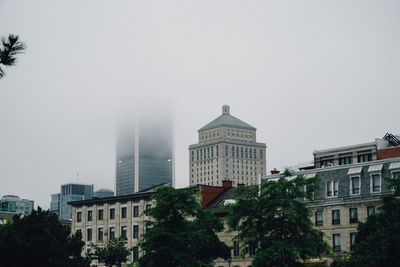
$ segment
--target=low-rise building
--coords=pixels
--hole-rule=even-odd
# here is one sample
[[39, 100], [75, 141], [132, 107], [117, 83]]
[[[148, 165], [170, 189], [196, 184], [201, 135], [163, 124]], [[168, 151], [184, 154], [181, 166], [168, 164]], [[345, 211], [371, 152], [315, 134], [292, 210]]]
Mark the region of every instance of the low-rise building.
[[15, 195], [6, 195], [1, 198], [0, 203], [0, 211], [12, 213], [25, 215], [29, 215], [32, 211], [34, 208], [34, 201], [26, 199], [22, 199], [19, 197]]

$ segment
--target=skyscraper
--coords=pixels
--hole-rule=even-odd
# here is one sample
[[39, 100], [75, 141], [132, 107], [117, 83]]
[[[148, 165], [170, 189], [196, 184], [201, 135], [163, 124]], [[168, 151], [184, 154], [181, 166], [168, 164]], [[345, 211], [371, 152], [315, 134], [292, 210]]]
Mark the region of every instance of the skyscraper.
[[133, 123], [125, 123], [120, 127], [117, 138], [116, 173], [116, 183], [115, 187], [116, 196], [131, 194], [158, 184], [168, 183], [174, 186], [174, 164], [173, 141], [173, 128], [171, 118], [161, 116], [156, 119], [154, 118], [141, 119]]
[[194, 185], [199, 184], [217, 186], [221, 186], [223, 180], [232, 180], [234, 185], [242, 184], [249, 185], [258, 184], [260, 175], [266, 175], [266, 158], [265, 154], [266, 148], [266, 144], [256, 142], [256, 128], [231, 115], [229, 106], [225, 104], [222, 108], [222, 114], [218, 117], [200, 129], [198, 131], [198, 143], [189, 146], [189, 185]]

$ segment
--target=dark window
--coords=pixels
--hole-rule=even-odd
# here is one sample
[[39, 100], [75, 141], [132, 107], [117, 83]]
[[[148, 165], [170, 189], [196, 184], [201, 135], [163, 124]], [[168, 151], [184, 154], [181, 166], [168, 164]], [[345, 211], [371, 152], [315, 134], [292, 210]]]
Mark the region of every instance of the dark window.
[[123, 238], [127, 238], [127, 230], [126, 226], [121, 226], [121, 235]]
[[133, 225], [133, 238], [139, 238], [139, 225]]
[[135, 205], [137, 206], [133, 206], [133, 217], [139, 217], [139, 206]]
[[337, 252], [340, 252], [341, 250], [341, 239], [340, 234], [334, 234], [332, 235], [333, 245], [333, 250]]
[[239, 256], [239, 242], [235, 241], [234, 240], [233, 252], [233, 256]]
[[334, 196], [338, 196], [338, 182], [337, 181], [333, 181], [333, 194]]
[[127, 208], [126, 207], [122, 207], [121, 210], [121, 218], [126, 218], [127, 216]]
[[375, 206], [371, 206], [367, 207], [367, 216], [373, 215], [375, 212]]
[[150, 214], [149, 213], [150, 208], [151, 210], [151, 204], [146, 204], [146, 215]]
[[332, 196], [332, 181], [328, 181], [330, 182], [327, 182], [327, 190], [326, 188], [327, 192], [327, 196], [329, 196], [327, 197]]
[[115, 227], [110, 227], [109, 230], [109, 239], [112, 240], [115, 238]]
[[93, 229], [89, 228], [87, 230], [87, 241], [92, 241], [92, 230]]
[[349, 209], [350, 217], [350, 223], [356, 223], [358, 219], [358, 217], [357, 208], [351, 208]]
[[351, 186], [352, 194], [359, 194], [360, 192], [360, 178], [358, 177], [351, 177]]
[[322, 226], [323, 224], [323, 212], [321, 211], [316, 211], [315, 214], [315, 226]]
[[77, 212], [77, 222], [81, 222], [82, 220], [82, 212]]
[[103, 239], [103, 228], [98, 228], [98, 241], [102, 241]]
[[114, 208], [110, 208], [110, 219], [115, 219], [115, 209]]
[[372, 155], [370, 154], [367, 154], [363, 155], [358, 155], [358, 162], [364, 162], [371, 161], [372, 159]]
[[332, 210], [332, 223], [333, 225], [340, 224], [340, 210]]
[[352, 164], [352, 158], [350, 155], [349, 157], [345, 157], [339, 158], [339, 165], [343, 165]]
[[136, 246], [132, 248], [132, 255], [133, 261], [137, 261], [139, 258], [139, 248]]
[[356, 233], [350, 233], [350, 250], [353, 250], [356, 243]]
[[249, 251], [249, 255], [251, 256], [254, 256], [256, 252], [256, 243], [254, 242], [250, 242], [249, 245], [249, 249], [248, 247]]
[[380, 176], [379, 174], [375, 174], [371, 176], [372, 182], [372, 192], [380, 192]]
[[92, 221], [92, 211], [88, 211], [87, 215], [87, 219], [88, 221]]
[[103, 209], [99, 210], [98, 211], [98, 220], [103, 220], [104, 214]]

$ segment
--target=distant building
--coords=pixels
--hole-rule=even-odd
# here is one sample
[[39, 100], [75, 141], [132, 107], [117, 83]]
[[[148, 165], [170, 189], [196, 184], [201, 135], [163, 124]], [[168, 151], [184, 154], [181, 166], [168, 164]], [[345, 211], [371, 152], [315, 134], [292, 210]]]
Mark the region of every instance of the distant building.
[[0, 211], [13, 213], [18, 214], [29, 215], [34, 208], [34, 201], [26, 199], [20, 199], [20, 197], [13, 195], [6, 195], [1, 198], [0, 203]]
[[96, 190], [93, 194], [93, 198], [99, 198], [112, 197], [114, 196], [114, 192], [112, 190], [108, 189], [98, 189], [100, 190]]
[[72, 213], [71, 207], [67, 202], [83, 200], [92, 199], [93, 195], [93, 185], [76, 184], [70, 183], [72, 184], [66, 184], [61, 186], [61, 193], [51, 194], [51, 200], [50, 209], [53, 213], [57, 214], [60, 219], [71, 219], [71, 211]]
[[232, 180], [234, 185], [242, 184], [249, 185], [259, 184], [259, 177], [266, 174], [266, 144], [256, 142], [256, 128], [238, 119], [230, 114], [230, 108], [227, 104], [222, 107], [222, 114], [214, 120], [198, 130], [198, 143], [189, 146], [189, 185], [194, 185], [199, 184], [215, 186], [221, 186], [223, 180]]
[[116, 163], [116, 177], [115, 190], [116, 196], [126, 195], [135, 193], [152, 186], [164, 183], [168, 183], [174, 187], [174, 164], [173, 141], [173, 130], [172, 119], [166, 115], [155, 118], [142, 119], [135, 122], [127, 122], [121, 126], [118, 132], [117, 142]]

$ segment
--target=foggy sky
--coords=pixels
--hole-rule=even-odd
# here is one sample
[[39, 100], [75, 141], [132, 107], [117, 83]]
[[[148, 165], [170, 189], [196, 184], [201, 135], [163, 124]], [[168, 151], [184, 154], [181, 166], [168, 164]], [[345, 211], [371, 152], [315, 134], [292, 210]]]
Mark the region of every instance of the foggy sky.
[[7, 75], [0, 82], [0, 195], [13, 194], [33, 200], [42, 207], [49, 208], [50, 194], [59, 192], [61, 184], [72, 182], [95, 184], [95, 189], [109, 188], [114, 190], [115, 170], [115, 142], [116, 122], [131, 115], [157, 111], [158, 107], [168, 106], [173, 108], [175, 119], [176, 185], [180, 187], [188, 186], [188, 146], [197, 142], [197, 130], [221, 114], [221, 105], [231, 105], [231, 114], [256, 127], [258, 141], [267, 143], [267, 170], [312, 159], [313, 150], [373, 141], [375, 137], [381, 137], [387, 132], [400, 133], [398, 100], [400, 79], [400, 1], [236, 1], [232, 0], [192, 1], [104, 1], [0, 0], [0, 36], [16, 33], [28, 46], [26, 53], [18, 57], [18, 66], [7, 69]]

